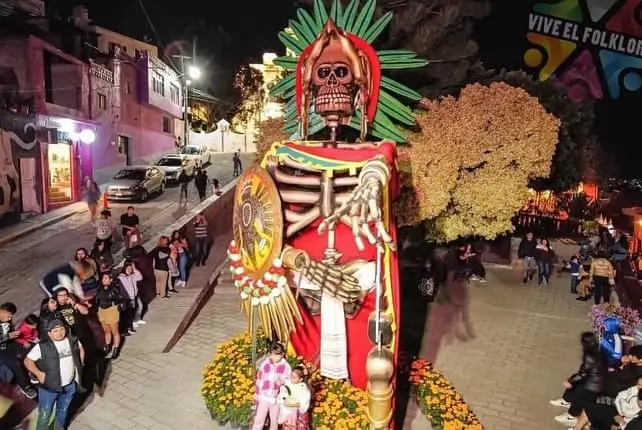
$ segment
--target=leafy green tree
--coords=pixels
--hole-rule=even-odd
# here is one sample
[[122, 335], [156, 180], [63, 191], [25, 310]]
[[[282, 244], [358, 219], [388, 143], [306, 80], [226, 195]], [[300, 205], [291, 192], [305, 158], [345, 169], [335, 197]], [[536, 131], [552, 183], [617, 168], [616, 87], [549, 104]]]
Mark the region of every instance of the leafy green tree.
[[590, 152], [598, 149], [593, 143], [594, 104], [590, 101], [574, 102], [567, 97], [567, 89], [563, 84], [552, 78], [545, 81], [540, 81], [531, 77], [523, 71], [505, 71], [485, 70], [480, 65], [476, 65], [471, 74], [471, 82], [477, 82], [487, 85], [493, 82], [505, 82], [509, 85], [522, 88], [531, 95], [538, 98], [543, 107], [561, 121], [561, 126], [559, 132], [559, 142], [553, 159], [553, 163], [550, 175], [544, 178], [537, 178], [530, 183], [533, 188], [540, 190], [549, 189], [555, 191], [566, 191], [586, 179], [587, 169], [586, 157], [592, 157]]
[[234, 86], [239, 92], [240, 96], [236, 111], [235, 120], [243, 127], [247, 127], [250, 122], [258, 122], [260, 114], [263, 108], [265, 96], [264, 81], [261, 72], [247, 65], [242, 65], [235, 76], [234, 82]]

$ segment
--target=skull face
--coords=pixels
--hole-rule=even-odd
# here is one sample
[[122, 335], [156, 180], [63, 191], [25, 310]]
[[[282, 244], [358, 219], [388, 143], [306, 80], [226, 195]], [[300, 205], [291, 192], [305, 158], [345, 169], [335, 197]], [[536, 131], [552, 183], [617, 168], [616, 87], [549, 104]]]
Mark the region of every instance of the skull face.
[[315, 113], [325, 117], [334, 117], [339, 120], [349, 120], [354, 111], [354, 100], [356, 89], [353, 72], [349, 60], [342, 50], [340, 43], [334, 41], [327, 45], [315, 63], [313, 70], [312, 88], [314, 92]]

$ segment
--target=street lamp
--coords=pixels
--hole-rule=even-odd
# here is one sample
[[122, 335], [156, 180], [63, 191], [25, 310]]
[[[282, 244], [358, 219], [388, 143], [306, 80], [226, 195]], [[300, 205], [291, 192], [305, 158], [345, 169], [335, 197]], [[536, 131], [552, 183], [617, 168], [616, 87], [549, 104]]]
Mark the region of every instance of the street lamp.
[[197, 66], [193, 65], [186, 67], [185, 63], [185, 59], [191, 59], [191, 57], [180, 55], [182, 56], [174, 56], [181, 59], [181, 68], [182, 74], [178, 77], [182, 78], [183, 83], [184, 101], [184, 137], [183, 142], [186, 147], [189, 143], [189, 127], [188, 122], [189, 94], [189, 87], [192, 83], [200, 78], [201, 74], [201, 70]]
[[201, 70], [197, 67], [192, 65], [192, 66], [189, 67], [187, 73], [189, 77], [193, 80], [197, 80], [200, 78], [201, 74]]

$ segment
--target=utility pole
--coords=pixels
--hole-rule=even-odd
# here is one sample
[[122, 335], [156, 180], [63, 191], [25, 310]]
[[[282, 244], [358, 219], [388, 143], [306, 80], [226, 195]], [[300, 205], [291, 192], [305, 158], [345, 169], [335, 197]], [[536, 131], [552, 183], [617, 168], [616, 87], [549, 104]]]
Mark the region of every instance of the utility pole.
[[185, 60], [190, 60], [192, 57], [184, 55], [173, 55], [174, 58], [180, 59], [181, 67], [181, 74], [183, 86], [183, 110], [184, 114], [183, 117], [184, 121], [183, 130], [184, 136], [183, 141], [185, 147], [189, 144], [189, 121], [188, 117], [189, 97], [189, 86], [190, 82], [187, 76], [187, 71], [185, 63]]

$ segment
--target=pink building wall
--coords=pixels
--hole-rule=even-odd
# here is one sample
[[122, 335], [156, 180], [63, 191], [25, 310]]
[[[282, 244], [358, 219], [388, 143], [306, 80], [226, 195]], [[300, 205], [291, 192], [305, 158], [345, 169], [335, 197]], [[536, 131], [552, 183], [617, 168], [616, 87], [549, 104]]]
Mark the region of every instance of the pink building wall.
[[125, 165], [125, 154], [119, 154], [116, 143], [117, 139], [115, 133], [120, 114], [120, 92], [119, 88], [120, 66], [116, 61], [110, 68], [94, 63], [90, 64], [90, 71], [89, 76], [91, 91], [89, 99], [91, 120], [99, 125], [96, 140], [91, 146], [94, 171], [116, 166]]
[[[90, 74], [92, 89], [91, 93], [92, 119], [100, 125], [96, 143], [92, 146], [94, 163], [94, 178], [100, 183], [107, 182], [117, 170], [127, 165], [154, 163], [161, 156], [174, 151], [175, 145], [174, 118], [171, 114], [139, 100], [139, 86], [143, 71], [140, 66], [129, 61], [124, 61], [117, 59], [125, 56], [121, 53], [113, 62], [113, 84]], [[106, 95], [107, 109], [99, 107], [99, 94]], [[163, 131], [163, 118], [167, 118], [170, 127], [168, 132]], [[127, 138], [129, 154], [125, 151], [123, 138]]]
[[[133, 160], [157, 161], [154, 158], [174, 150], [175, 135], [174, 124], [174, 116], [154, 106], [139, 102], [140, 69], [134, 64], [125, 64], [121, 69], [121, 98], [122, 102], [121, 119], [119, 124], [120, 134], [129, 137], [132, 149], [131, 156]], [[163, 128], [163, 118], [167, 118], [169, 122], [169, 131], [165, 132]]]

